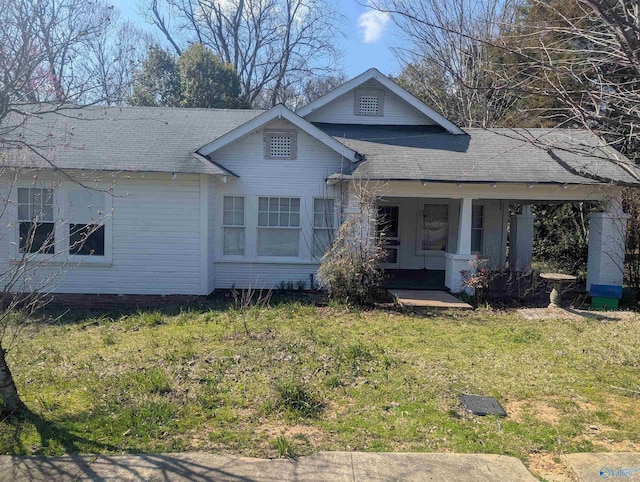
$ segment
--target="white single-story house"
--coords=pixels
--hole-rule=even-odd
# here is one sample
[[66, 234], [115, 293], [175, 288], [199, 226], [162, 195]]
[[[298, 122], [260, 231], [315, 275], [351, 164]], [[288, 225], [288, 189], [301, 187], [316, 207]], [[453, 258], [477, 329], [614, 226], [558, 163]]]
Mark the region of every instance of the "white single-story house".
[[[0, 151], [4, 208], [1, 215], [0, 268], [5, 274], [25, 260], [38, 266], [37, 274], [23, 275], [15, 290], [41, 289], [43, 277], [53, 292], [110, 295], [206, 295], [218, 288], [242, 287], [273, 288], [282, 282], [312, 284], [325, 248], [340, 220], [359, 211], [353, 194], [364, 185], [380, 192], [379, 209], [386, 216], [386, 269], [444, 271], [445, 285], [453, 292], [460, 291], [460, 273], [477, 252], [496, 270], [509, 265], [522, 270], [531, 260], [533, 232], [532, 203], [603, 201], [603, 212], [590, 216], [588, 283], [621, 285], [625, 218], [615, 200], [623, 186], [640, 186], [637, 168], [587, 131], [563, 129], [460, 129], [373, 68], [295, 112], [280, 105], [266, 111], [132, 107], [91, 107], [29, 118], [16, 135], [34, 139], [36, 152], [5, 148]], [[30, 246], [23, 239], [35, 221], [37, 228]], [[84, 245], [74, 242], [90, 229], [91, 233]], [[518, 206], [519, 213], [508, 219], [512, 206]]]

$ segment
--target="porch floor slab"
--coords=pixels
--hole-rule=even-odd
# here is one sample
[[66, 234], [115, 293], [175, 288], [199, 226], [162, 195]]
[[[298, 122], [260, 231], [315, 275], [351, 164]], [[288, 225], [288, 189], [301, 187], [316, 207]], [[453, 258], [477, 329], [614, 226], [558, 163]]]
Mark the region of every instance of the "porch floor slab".
[[382, 284], [384, 288], [397, 290], [401, 289], [424, 290], [445, 290], [445, 270], [409, 269], [385, 269], [385, 278]]
[[429, 290], [405, 290], [393, 289], [388, 291], [397, 299], [398, 303], [406, 307], [415, 308], [450, 309], [460, 309], [467, 310], [472, 309], [472, 306], [443, 291]]

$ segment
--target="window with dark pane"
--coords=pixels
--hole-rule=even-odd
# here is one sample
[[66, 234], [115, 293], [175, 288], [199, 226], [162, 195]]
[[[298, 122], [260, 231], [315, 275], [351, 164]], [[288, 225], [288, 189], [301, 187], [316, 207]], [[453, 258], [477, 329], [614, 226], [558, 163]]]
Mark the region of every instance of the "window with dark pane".
[[484, 214], [484, 210], [482, 205], [474, 205], [472, 208], [472, 219], [471, 242], [471, 251], [475, 253], [482, 253], [483, 249], [483, 234]]
[[105, 243], [106, 229], [104, 225], [105, 207], [105, 193], [90, 189], [71, 189], [68, 194], [69, 232], [69, 254], [81, 256], [92, 256], [101, 257], [105, 256]]
[[69, 253], [75, 255], [100, 256], [104, 256], [105, 252], [105, 239], [104, 226], [100, 226], [89, 224], [69, 224]]
[[19, 233], [19, 248], [20, 252], [37, 253], [43, 253], [50, 254], [54, 252], [55, 234], [53, 212], [53, 190], [41, 188], [18, 188], [18, 211]]
[[387, 207], [389, 206], [382, 206], [378, 208], [378, 221], [377, 225], [378, 229], [378, 234], [384, 234], [385, 237], [390, 238], [398, 238], [399, 226], [398, 220], [399, 210], [396, 206]]

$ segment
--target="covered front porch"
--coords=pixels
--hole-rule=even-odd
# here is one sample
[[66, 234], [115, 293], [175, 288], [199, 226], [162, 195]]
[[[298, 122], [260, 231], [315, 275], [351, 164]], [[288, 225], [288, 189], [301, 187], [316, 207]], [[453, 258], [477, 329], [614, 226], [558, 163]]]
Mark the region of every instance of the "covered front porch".
[[534, 222], [531, 206], [537, 204], [601, 201], [603, 210], [588, 217], [590, 227], [587, 290], [591, 284], [604, 284], [621, 285], [623, 280], [624, 236], [626, 220], [619, 204], [600, 187], [580, 185], [570, 186], [532, 184], [528, 185], [500, 184], [389, 182], [386, 195], [379, 197], [377, 210], [379, 232], [383, 232], [383, 245], [387, 253], [383, 267], [388, 274], [383, 286], [393, 289], [447, 289], [454, 293], [462, 291], [462, 272], [470, 269], [469, 261], [477, 256], [487, 260], [487, 267], [492, 270], [510, 269], [516, 271], [525, 271], [530, 268], [532, 257]]

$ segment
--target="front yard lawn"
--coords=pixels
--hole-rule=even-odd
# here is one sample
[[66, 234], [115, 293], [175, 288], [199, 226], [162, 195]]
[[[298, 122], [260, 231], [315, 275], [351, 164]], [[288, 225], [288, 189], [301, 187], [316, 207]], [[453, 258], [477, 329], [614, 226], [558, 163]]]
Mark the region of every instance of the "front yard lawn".
[[[241, 313], [224, 307], [175, 313], [149, 312], [110, 316], [65, 318], [48, 323], [34, 323], [20, 330], [8, 357], [23, 399], [35, 414], [29, 418], [0, 420], [0, 453], [57, 455], [67, 452], [134, 452], [210, 451], [274, 458], [283, 453], [303, 455], [322, 450], [402, 451], [501, 453], [521, 458], [534, 472], [543, 473], [560, 453], [640, 449], [640, 317], [614, 322], [587, 320], [526, 320], [514, 312], [450, 312], [416, 315], [384, 311], [357, 311], [338, 306], [318, 307], [288, 301], [272, 307]], [[462, 411], [458, 398], [461, 392], [497, 397], [508, 413], [508, 418], [470, 416]]]

